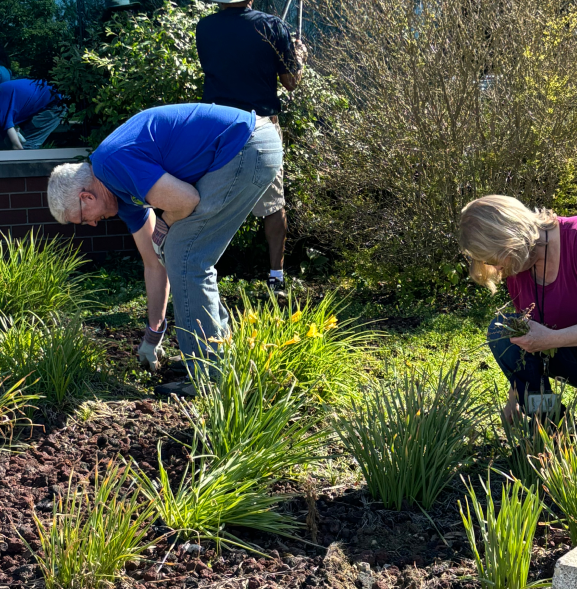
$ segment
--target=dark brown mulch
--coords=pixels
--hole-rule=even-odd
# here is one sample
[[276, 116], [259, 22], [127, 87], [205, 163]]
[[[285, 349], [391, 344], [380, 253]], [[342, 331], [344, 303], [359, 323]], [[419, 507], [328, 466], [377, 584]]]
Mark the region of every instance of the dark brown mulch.
[[[321, 489], [313, 504], [318, 524], [317, 545], [247, 530], [234, 530], [244, 541], [254, 543], [270, 557], [266, 559], [242, 550], [215, 552], [215, 546], [173, 545], [172, 540], [162, 536], [147, 555], [147, 562], [128, 562], [125, 578], [116, 587], [124, 589], [188, 588], [257, 589], [322, 587], [339, 589], [358, 588], [366, 589], [421, 588], [472, 589], [479, 586], [472, 577], [474, 570], [456, 506], [456, 495], [449, 495], [431, 512], [435, 525], [419, 511], [408, 509], [398, 512], [387, 510], [358, 489]], [[181, 439], [186, 426], [171, 405], [150, 400], [106, 404], [105, 413], [85, 422], [69, 421], [67, 426], [47, 434], [36, 428], [28, 450], [18, 453], [0, 453], [0, 588], [43, 587], [40, 572], [19, 534], [37, 551], [40, 546], [32, 515], [33, 508], [48, 522], [55, 497], [66, 489], [71, 472], [74, 481], [92, 478], [97, 461], [102, 469], [110, 458], [132, 456], [149, 476], [155, 476], [157, 441], [163, 437], [163, 460], [171, 476], [178, 480], [186, 461], [186, 454], [181, 444], [165, 437], [167, 431]], [[542, 529], [537, 544], [533, 578], [551, 577], [555, 560], [569, 549], [565, 532], [549, 532], [545, 536]], [[298, 496], [280, 507], [303, 522], [314, 519], [303, 496]], [[275, 493], [299, 492], [288, 482], [276, 486]], [[162, 527], [157, 526], [154, 533], [162, 534]]]

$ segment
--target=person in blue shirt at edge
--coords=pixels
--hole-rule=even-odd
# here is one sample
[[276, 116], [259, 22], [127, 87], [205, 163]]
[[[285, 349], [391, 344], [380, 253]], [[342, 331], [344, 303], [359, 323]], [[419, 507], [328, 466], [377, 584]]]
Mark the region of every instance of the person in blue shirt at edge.
[[62, 97], [53, 87], [42, 81], [25, 79], [17, 79], [4, 82], [0, 84], [0, 141], [9, 149], [39, 149], [51, 133], [59, 125], [66, 113], [66, 108], [62, 103]]
[[10, 80], [12, 76], [11, 67], [11, 61], [9, 56], [4, 47], [0, 44], [0, 83], [2, 83]]
[[[165, 311], [171, 287], [179, 347], [193, 375], [195, 368], [194, 355], [210, 355], [228, 331], [228, 313], [220, 301], [215, 266], [236, 232], [276, 175], [282, 163], [282, 145], [271, 119], [237, 109], [208, 104], [179, 104], [152, 108], [138, 113], [109, 135], [90, 157], [90, 163], [60, 165], [54, 169], [48, 184], [48, 200], [52, 214], [59, 222], [92, 225], [117, 214], [128, 225], [144, 263], [144, 273], [148, 302], [148, 325], [138, 353], [140, 360], [155, 371], [163, 354], [161, 343], [166, 327]], [[158, 394], [193, 394], [194, 386], [187, 383], [169, 383], [154, 389]], [[151, 207], [162, 209], [162, 216], [156, 217]]]
[[[287, 26], [280, 18], [252, 9], [252, 0], [216, 0], [221, 10], [200, 20], [197, 25], [196, 38], [197, 51], [205, 76], [202, 102], [233, 107], [248, 111], [254, 110], [257, 115], [270, 117], [282, 139], [278, 118], [281, 106], [277, 93], [277, 77], [287, 90], [293, 91], [301, 80], [302, 72], [307, 53], [306, 47], [298, 40], [293, 43]], [[284, 295], [284, 278], [283, 265], [287, 225], [283, 187], [282, 167], [274, 181], [252, 210], [253, 215], [264, 218], [265, 233], [269, 248], [270, 268], [268, 283], [271, 289], [280, 295]]]

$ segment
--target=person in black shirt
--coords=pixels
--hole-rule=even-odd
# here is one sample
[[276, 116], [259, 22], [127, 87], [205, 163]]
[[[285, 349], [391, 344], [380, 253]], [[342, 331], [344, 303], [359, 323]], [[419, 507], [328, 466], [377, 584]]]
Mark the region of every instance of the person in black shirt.
[[[216, 0], [219, 4], [220, 11], [200, 20], [197, 26], [196, 41], [199, 58], [205, 74], [204, 92], [202, 102], [233, 107], [248, 111], [254, 110], [258, 116], [270, 117], [282, 139], [278, 118], [281, 106], [277, 93], [278, 78], [286, 90], [293, 91], [300, 81], [307, 51], [305, 46], [299, 40], [292, 42], [288, 28], [280, 18], [252, 9], [252, 1]], [[271, 270], [267, 284], [278, 294], [283, 294], [284, 284], [283, 262], [287, 227], [282, 173], [282, 169], [252, 211], [255, 216], [264, 217], [265, 233], [268, 242]]]

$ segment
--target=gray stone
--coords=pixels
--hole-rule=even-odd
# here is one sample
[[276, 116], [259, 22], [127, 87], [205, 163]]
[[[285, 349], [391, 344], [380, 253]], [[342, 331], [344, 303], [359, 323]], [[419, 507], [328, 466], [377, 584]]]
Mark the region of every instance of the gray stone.
[[577, 589], [577, 549], [573, 549], [558, 560], [556, 564], [553, 578], [552, 589]]

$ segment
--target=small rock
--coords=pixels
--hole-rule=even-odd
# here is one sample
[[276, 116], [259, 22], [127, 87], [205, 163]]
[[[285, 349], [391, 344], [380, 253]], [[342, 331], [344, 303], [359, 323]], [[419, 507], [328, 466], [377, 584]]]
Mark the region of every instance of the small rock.
[[138, 569], [138, 563], [135, 561], [128, 561], [125, 563], [125, 567], [126, 571], [133, 571]]
[[256, 577], [251, 577], [248, 581], [247, 589], [259, 589], [263, 584], [262, 580], [260, 578]]
[[157, 574], [154, 568], [154, 567], [145, 572], [145, 573], [143, 577], [143, 580], [147, 582], [156, 580], [157, 578]]
[[50, 499], [44, 499], [39, 502], [35, 505], [35, 509], [41, 512], [51, 512], [53, 509], [54, 502]]
[[357, 564], [358, 569], [360, 572], [364, 572], [366, 573], [371, 571], [371, 565], [367, 562], [360, 562], [358, 563]]
[[204, 552], [204, 548], [201, 546], [197, 544], [186, 542], [181, 547], [182, 550], [190, 554], [201, 554]]
[[8, 546], [7, 553], [10, 554], [19, 554], [24, 552], [25, 548], [24, 543], [18, 538], [9, 538], [7, 541]]

